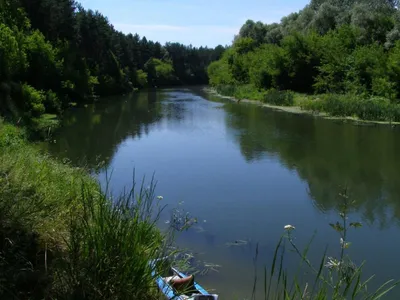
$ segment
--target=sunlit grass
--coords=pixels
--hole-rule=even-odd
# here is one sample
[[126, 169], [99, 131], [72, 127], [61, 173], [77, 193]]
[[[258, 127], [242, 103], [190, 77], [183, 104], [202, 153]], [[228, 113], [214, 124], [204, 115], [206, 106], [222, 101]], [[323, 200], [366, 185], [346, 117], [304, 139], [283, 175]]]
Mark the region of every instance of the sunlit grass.
[[157, 293], [149, 260], [164, 256], [172, 239], [169, 232], [162, 233], [156, 225], [161, 207], [157, 204], [161, 201], [154, 197], [155, 184], [152, 180], [149, 188], [132, 189], [113, 200], [86, 171], [57, 161], [40, 151], [24, 140], [24, 131], [13, 126], [1, 123], [0, 128], [0, 277], [0, 296], [7, 298], [21, 298], [94, 299], [156, 299]]

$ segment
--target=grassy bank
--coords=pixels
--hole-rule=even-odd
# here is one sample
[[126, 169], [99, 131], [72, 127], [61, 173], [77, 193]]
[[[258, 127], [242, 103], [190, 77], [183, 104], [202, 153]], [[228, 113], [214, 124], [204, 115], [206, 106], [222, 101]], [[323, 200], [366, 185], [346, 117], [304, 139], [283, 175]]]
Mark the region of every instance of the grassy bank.
[[154, 185], [149, 189], [133, 190], [112, 201], [100, 190], [98, 183], [91, 178], [86, 171], [61, 163], [42, 153], [25, 140], [25, 130], [0, 122], [0, 299], [41, 299], [46, 298], [71, 299], [154, 299], [155, 291], [148, 260], [164, 254], [166, 237], [156, 228], [157, 212], [152, 210], [158, 206], [154, 202]]
[[380, 97], [364, 97], [360, 95], [344, 94], [331, 94], [311, 95], [295, 93], [290, 91], [279, 91], [274, 89], [266, 90], [260, 90], [251, 85], [241, 85], [237, 86], [229, 85], [219, 85], [214, 88], [217, 93], [224, 96], [232, 97], [238, 100], [256, 100], [271, 106], [290, 107], [297, 108], [297, 111], [308, 113], [327, 115], [332, 117], [349, 118], [365, 121], [387, 122], [389, 123], [400, 122], [400, 104], [394, 103], [387, 99]]

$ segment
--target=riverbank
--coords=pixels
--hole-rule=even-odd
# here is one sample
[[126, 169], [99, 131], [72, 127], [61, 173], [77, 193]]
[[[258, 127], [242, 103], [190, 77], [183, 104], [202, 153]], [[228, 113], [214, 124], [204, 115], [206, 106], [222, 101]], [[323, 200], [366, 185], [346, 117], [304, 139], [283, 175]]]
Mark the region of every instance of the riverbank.
[[305, 114], [332, 120], [340, 120], [346, 122], [351, 122], [362, 125], [371, 125], [376, 124], [396, 126], [400, 124], [400, 105], [396, 104], [390, 104], [387, 99], [379, 98], [361, 99], [351, 95], [338, 95], [334, 94], [330, 95], [310, 95], [295, 93], [290, 91], [264, 90], [260, 91], [248, 85], [240, 86], [227, 86], [205, 87], [205, 91], [217, 95], [222, 98], [237, 102], [246, 103], [251, 103], [271, 109], [297, 114]]
[[42, 152], [26, 140], [26, 130], [6, 123], [0, 119], [0, 211], [0, 295], [5, 298], [37, 299], [48, 298], [115, 299], [153, 299], [155, 289], [148, 261], [162, 254], [165, 237], [155, 225], [155, 218], [152, 209], [158, 207], [154, 202], [154, 185], [137, 193], [133, 190], [118, 198], [111, 201], [109, 197], [101, 191], [99, 184], [84, 170], [56, 160]]

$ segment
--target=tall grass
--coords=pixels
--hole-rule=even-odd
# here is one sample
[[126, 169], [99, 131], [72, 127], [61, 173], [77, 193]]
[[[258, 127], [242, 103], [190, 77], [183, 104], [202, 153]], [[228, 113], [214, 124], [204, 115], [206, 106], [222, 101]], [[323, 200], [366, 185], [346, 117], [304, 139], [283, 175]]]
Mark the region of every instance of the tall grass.
[[387, 99], [380, 97], [371, 97], [365, 98], [360, 96], [350, 95], [326, 94], [328, 95], [321, 95], [314, 99], [310, 98], [300, 104], [302, 109], [314, 111], [322, 111], [334, 116], [344, 117], [349, 116], [358, 118], [362, 120], [370, 120], [379, 121], [396, 122], [400, 122], [400, 106], [398, 103], [394, 103]]
[[263, 101], [270, 104], [281, 106], [293, 106], [294, 104], [294, 95], [292, 92], [288, 91], [280, 91], [275, 89], [271, 89], [267, 91], [266, 90]]
[[52, 298], [66, 299], [156, 299], [157, 295], [149, 260], [164, 255], [171, 240], [169, 233], [161, 233], [156, 225], [161, 208], [155, 201], [153, 180], [148, 190], [142, 187], [138, 190], [134, 188], [116, 199], [109, 197], [108, 193], [101, 190], [99, 184], [83, 170], [61, 163], [42, 153], [24, 140], [24, 131], [10, 125], [0, 124], [0, 299]]
[[250, 85], [237, 85], [239, 86], [231, 85], [220, 85], [215, 87], [216, 90], [219, 94], [230, 97], [233, 97], [238, 100], [249, 99], [262, 101], [264, 98], [264, 91], [261, 91], [255, 88], [254, 86]]
[[157, 292], [152, 274], [153, 268], [148, 262], [154, 259], [164, 257], [166, 253], [169, 239], [158, 230], [156, 223], [158, 219], [159, 211], [153, 211], [154, 206], [154, 183], [151, 183], [150, 188], [146, 189], [142, 186], [136, 195], [135, 188], [111, 202], [106, 194], [102, 194], [99, 199], [90, 193], [83, 193], [88, 196], [83, 197], [83, 215], [78, 214], [71, 220], [69, 228], [68, 250], [66, 256], [57, 267], [57, 293], [61, 292], [59, 296], [76, 298], [95, 299], [154, 299]]
[[[264, 295], [264, 299], [331, 299], [335, 300], [350, 299], [366, 299], [371, 300], [380, 299], [386, 295], [400, 283], [400, 281], [389, 280], [374, 291], [370, 292], [368, 286], [374, 276], [364, 279], [363, 272], [363, 267], [365, 263], [357, 266], [352, 260], [346, 250], [352, 245], [348, 240], [348, 231], [351, 229], [356, 229], [362, 226], [360, 222], [349, 222], [348, 217], [351, 203], [346, 192], [340, 195], [341, 200], [339, 216], [341, 220], [329, 225], [340, 235], [339, 253], [339, 257], [333, 257], [327, 256], [328, 249], [326, 248], [318, 264], [314, 265], [308, 257], [312, 239], [302, 252], [296, 244], [294, 235], [295, 227], [291, 225], [285, 225], [285, 233], [279, 241], [275, 249], [274, 255], [269, 268], [265, 266], [262, 280]], [[294, 253], [298, 256], [300, 263], [298, 269], [294, 272], [284, 268], [285, 259], [288, 252]], [[253, 300], [256, 298], [255, 294], [257, 286], [259, 280], [256, 273], [252, 296]], [[306, 281], [298, 274], [310, 274], [315, 278], [310, 281]], [[255, 257], [255, 263], [258, 257], [258, 246]]]

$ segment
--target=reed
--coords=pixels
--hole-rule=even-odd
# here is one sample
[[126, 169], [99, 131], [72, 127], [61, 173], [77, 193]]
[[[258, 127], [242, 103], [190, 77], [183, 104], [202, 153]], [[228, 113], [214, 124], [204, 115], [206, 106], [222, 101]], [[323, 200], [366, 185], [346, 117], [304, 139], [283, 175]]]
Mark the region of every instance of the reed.
[[[340, 220], [329, 225], [340, 235], [339, 253], [338, 257], [327, 256], [328, 248], [325, 249], [318, 264], [314, 265], [308, 257], [308, 253], [310, 249], [312, 240], [307, 244], [302, 252], [295, 243], [295, 227], [291, 225], [284, 226], [285, 232], [280, 239], [275, 249], [274, 255], [269, 267], [265, 266], [263, 272], [263, 289], [264, 299], [331, 299], [335, 300], [348, 299], [358, 299], [373, 300], [382, 298], [398, 285], [400, 281], [390, 280], [382, 284], [379, 288], [372, 292], [367, 288], [374, 276], [372, 276], [363, 281], [363, 269], [365, 262], [357, 266], [352, 260], [347, 251], [351, 244], [348, 240], [348, 231], [351, 229], [356, 229], [362, 226], [360, 222], [349, 222], [348, 218], [351, 203], [346, 191], [340, 195], [341, 204], [339, 214]], [[283, 266], [288, 252], [295, 253], [298, 257], [300, 262], [297, 270], [288, 270]], [[256, 293], [258, 280], [257, 271], [256, 273], [252, 295], [252, 299], [256, 299]], [[306, 281], [299, 274], [312, 274], [314, 279]], [[257, 248], [254, 260], [257, 261], [258, 255], [258, 246]]]

